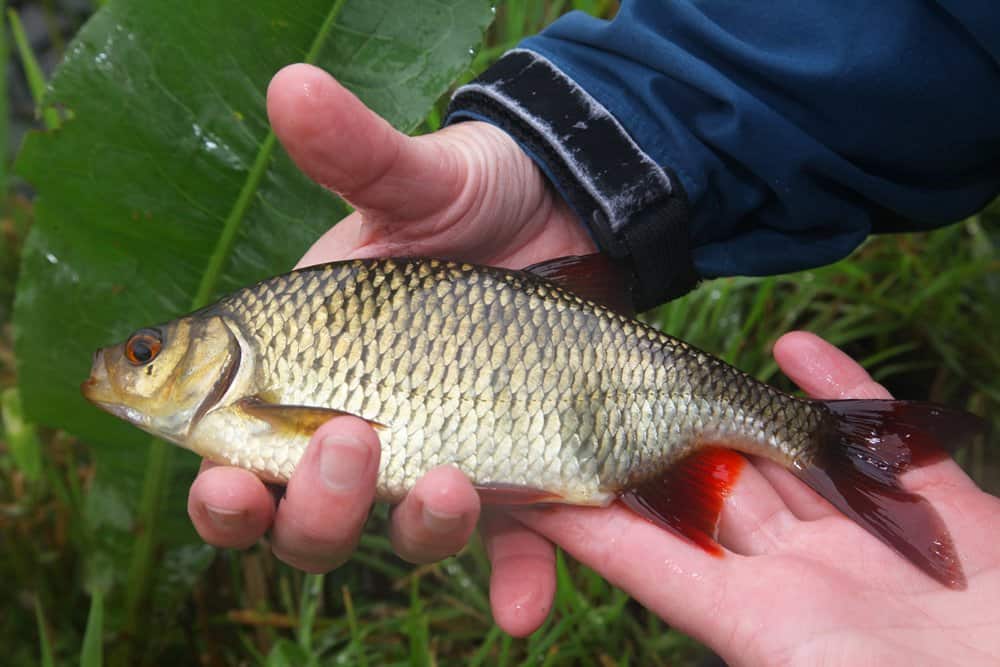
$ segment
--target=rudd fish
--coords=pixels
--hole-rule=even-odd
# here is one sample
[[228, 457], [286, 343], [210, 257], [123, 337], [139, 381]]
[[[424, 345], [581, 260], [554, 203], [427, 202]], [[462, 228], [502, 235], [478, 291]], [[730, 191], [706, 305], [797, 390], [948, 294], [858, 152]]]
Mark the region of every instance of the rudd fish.
[[979, 418], [938, 405], [886, 400], [810, 401], [780, 392], [713, 357], [605, 305], [620, 286], [604, 287], [609, 264], [598, 255], [556, 260], [517, 271], [421, 259], [351, 260], [306, 268], [258, 283], [188, 316], [134, 333], [122, 344], [98, 351], [82, 393], [100, 408], [216, 462], [246, 468], [271, 483], [288, 481], [315, 427], [337, 414], [353, 414], [375, 425], [383, 445], [377, 497], [391, 502], [400, 500], [420, 476], [435, 466], [454, 463], [474, 481], [485, 502], [509, 504], [554, 502], [602, 506], [619, 499], [642, 516], [720, 554], [715, 535], [722, 500], [738, 475], [745, 453], [776, 460], [848, 516], [938, 581], [960, 589], [965, 579], [946, 528], [924, 498], [902, 490], [896, 478], [916, 457], [971, 437], [981, 428]]

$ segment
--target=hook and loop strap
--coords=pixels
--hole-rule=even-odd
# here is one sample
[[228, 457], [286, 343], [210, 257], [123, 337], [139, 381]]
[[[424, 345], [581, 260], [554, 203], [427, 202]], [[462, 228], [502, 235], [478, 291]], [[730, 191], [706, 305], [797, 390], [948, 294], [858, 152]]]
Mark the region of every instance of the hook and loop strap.
[[609, 111], [551, 62], [536, 52], [520, 49], [510, 51], [474, 81], [457, 89], [446, 114], [446, 123], [480, 119], [504, 129], [541, 168], [555, 188], [581, 218], [598, 247], [614, 259], [626, 262], [635, 275], [632, 298], [639, 312], [688, 292], [701, 280], [693, 265], [689, 238], [687, 198], [675, 176], [644, 153]]

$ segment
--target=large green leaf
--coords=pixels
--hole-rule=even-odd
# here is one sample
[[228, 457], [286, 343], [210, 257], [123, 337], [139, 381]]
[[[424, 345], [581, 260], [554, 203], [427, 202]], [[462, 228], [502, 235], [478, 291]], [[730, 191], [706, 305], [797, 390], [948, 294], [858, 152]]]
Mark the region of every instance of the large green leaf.
[[139, 325], [187, 312], [228, 224], [236, 239], [210, 289], [214, 296], [290, 267], [307, 246], [345, 212], [342, 204], [300, 174], [270, 136], [263, 98], [269, 78], [284, 64], [310, 59], [333, 74], [399, 128], [412, 129], [468, 62], [492, 13], [484, 0], [441, 0], [419, 7], [401, 0], [302, 0], [286, 3], [247, 1], [120, 0], [110, 2], [81, 31], [52, 82], [47, 103], [67, 110], [73, 119], [58, 131], [31, 135], [19, 159], [19, 170], [36, 187], [38, 222], [30, 237], [17, 297], [17, 350], [27, 411], [34, 421], [60, 426], [96, 441], [130, 442], [125, 430], [86, 405], [79, 397], [78, 384], [87, 374], [91, 350], [121, 337]]
[[[167, 541], [180, 544], [191, 538], [182, 502], [194, 457], [185, 457], [176, 483], [169, 483], [167, 451], [139, 432], [98, 412], [81, 399], [78, 386], [87, 375], [92, 349], [120, 339], [138, 326], [178, 316], [205, 300], [289, 268], [313, 240], [346, 212], [344, 204], [300, 174], [274, 139], [267, 124], [264, 95], [269, 78], [284, 64], [306, 60], [325, 68], [399, 128], [411, 131], [468, 63], [492, 15], [487, 0], [437, 0], [417, 6], [403, 0], [301, 0], [279, 3], [262, 0], [112, 0], [80, 31], [52, 82], [45, 105], [61, 109], [66, 120], [58, 130], [30, 135], [20, 157], [18, 170], [35, 186], [37, 222], [27, 241], [15, 306], [16, 349], [25, 408], [32, 420], [70, 430], [92, 444], [99, 476], [87, 501], [91, 532], [120, 579], [120, 562], [130, 551], [135, 578], [148, 574], [153, 542], [135, 550], [129, 532], [148, 534], [153, 522]], [[165, 513], [158, 509], [167, 492], [173, 495]], [[141, 523], [134, 515], [141, 495]]]

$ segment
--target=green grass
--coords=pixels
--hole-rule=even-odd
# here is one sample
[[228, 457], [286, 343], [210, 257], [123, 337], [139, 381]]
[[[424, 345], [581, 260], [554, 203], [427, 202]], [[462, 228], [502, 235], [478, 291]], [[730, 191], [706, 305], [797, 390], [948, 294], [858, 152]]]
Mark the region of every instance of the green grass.
[[[692, 664], [703, 650], [694, 642], [668, 628], [590, 570], [560, 556], [558, 567], [558, 593], [552, 617], [539, 632], [526, 640], [513, 640], [499, 632], [490, 620], [487, 593], [488, 565], [482, 545], [474, 543], [460, 557], [417, 569], [396, 559], [385, 536], [386, 508], [379, 507], [353, 561], [325, 577], [306, 576], [275, 561], [265, 543], [244, 553], [222, 552], [190, 596], [179, 630], [147, 660], [193, 662], [200, 656], [212, 664], [294, 665], [519, 664], [577, 665]], [[763, 377], [783, 384], [767, 351], [780, 333], [796, 327], [818, 331], [870, 363], [873, 374], [899, 395], [932, 398], [992, 416], [1000, 414], [999, 370], [994, 307], [1000, 297], [998, 238], [989, 232], [998, 214], [985, 212], [981, 218], [929, 234], [874, 239], [847, 261], [819, 270], [780, 278], [718, 280], [648, 316], [671, 330]], [[49, 650], [54, 664], [75, 663], [84, 644], [93, 656], [94, 621], [86, 609], [100, 603], [82, 592], [88, 541], [76, 509], [87, 491], [86, 451], [65, 436], [43, 430], [39, 433], [42, 473], [32, 478], [17, 464], [7, 439], [0, 461], [0, 530], [9, 550], [0, 561], [0, 575], [13, 584], [4, 592], [4, 607], [16, 610], [0, 622], [0, 636], [12, 648], [13, 664], [36, 664]], [[995, 491], [1000, 488], [995, 441], [960, 453], [960, 459], [978, 482]], [[51, 630], [43, 640], [37, 630], [43, 626]]]
[[46, 84], [46, 82], [41, 68], [29, 44], [18, 14], [14, 9], [8, 9], [7, 14], [8, 23], [16, 46], [18, 55], [24, 71], [35, 106], [39, 111], [45, 127], [50, 130], [58, 128], [60, 121], [58, 113], [55, 109], [42, 107]]
[[[124, 611], [107, 603], [93, 560], [96, 549], [83, 512], [93, 474], [86, 447], [60, 432], [38, 428], [23, 420], [14, 381], [9, 326], [0, 328], [0, 380], [3, 432], [0, 448], [0, 572], [5, 585], [0, 593], [0, 641], [5, 646], [4, 665], [122, 664], [114, 648], [130, 641], [137, 647], [130, 660], [147, 664], [336, 665], [598, 665], [694, 664], [706, 653], [697, 643], [670, 628], [590, 570], [561, 555], [557, 562], [558, 590], [552, 615], [532, 637], [517, 641], [501, 633], [490, 618], [487, 584], [490, 569], [483, 546], [476, 540], [459, 556], [434, 565], [414, 567], [396, 558], [385, 536], [387, 508], [377, 507], [353, 560], [326, 576], [304, 575], [276, 561], [265, 542], [245, 552], [221, 551], [192, 590], [174, 624], [149, 637], [129, 637], [115, 630]], [[928, 398], [973, 410], [994, 420], [994, 435], [1000, 431], [1000, 207], [996, 206], [964, 223], [928, 234], [874, 238], [848, 259], [830, 267], [777, 278], [735, 278], [708, 282], [690, 295], [646, 315], [649, 320], [760, 377], [788, 388], [768, 352], [778, 336], [793, 327], [818, 332], [864, 362], [876, 377], [902, 398]], [[467, 76], [568, 8], [610, 12], [613, 2], [509, 2], [498, 8], [498, 18]], [[30, 222], [31, 205], [4, 192], [7, 205], [0, 223], [0, 314], [7, 317], [21, 241]], [[995, 436], [958, 454], [967, 471], [985, 488], [1000, 492], [1000, 457]], [[443, 101], [421, 129], [432, 130], [439, 122]]]

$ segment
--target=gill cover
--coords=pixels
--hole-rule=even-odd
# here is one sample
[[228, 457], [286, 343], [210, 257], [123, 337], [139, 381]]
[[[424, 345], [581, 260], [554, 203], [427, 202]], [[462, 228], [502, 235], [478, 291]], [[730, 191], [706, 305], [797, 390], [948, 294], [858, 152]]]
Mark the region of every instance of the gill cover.
[[240, 344], [221, 316], [205, 314], [187, 317], [156, 327], [138, 331], [121, 344], [100, 350], [96, 353], [90, 377], [82, 386], [84, 396], [99, 407], [153, 434], [183, 445], [191, 428], [225, 393], [239, 368], [241, 355]]

